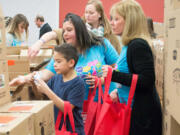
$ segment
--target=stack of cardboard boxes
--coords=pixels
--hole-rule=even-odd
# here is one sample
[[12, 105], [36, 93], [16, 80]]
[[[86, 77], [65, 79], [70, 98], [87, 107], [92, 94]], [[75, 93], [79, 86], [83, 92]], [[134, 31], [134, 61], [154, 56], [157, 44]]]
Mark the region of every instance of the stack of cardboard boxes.
[[165, 27], [165, 51], [164, 55], [165, 61], [164, 68], [165, 72], [164, 77], [165, 82], [164, 83], [164, 102], [165, 106], [164, 111], [164, 135], [179, 135], [180, 131], [180, 111], [179, 107], [180, 99], [180, 24], [179, 26], [180, 20], [180, 1], [176, 0], [165, 0], [165, 15], [164, 19]]
[[[0, 113], [0, 135], [10, 134], [8, 135], [22, 134], [23, 131], [25, 135], [26, 134], [29, 134], [34, 135], [34, 130], [33, 123], [31, 118], [32, 116], [32, 114], [25, 114], [19, 115], [16, 113]], [[4, 19], [3, 17], [1, 7], [0, 9], [0, 32], [1, 36], [0, 43], [0, 106], [9, 102], [10, 100], [10, 96], [8, 82], [9, 84], [8, 72], [8, 68], [6, 58], [6, 53], [5, 36]]]
[[[25, 47], [7, 47], [7, 51], [6, 54], [8, 62], [8, 67], [9, 81], [10, 81], [15, 78], [19, 76], [20, 75], [25, 75], [29, 73], [30, 73], [30, 64], [28, 59], [26, 58], [27, 59], [20, 57], [21, 48], [22, 49], [27, 49], [27, 46], [23, 46]], [[11, 96], [11, 100], [13, 101], [22, 100], [29, 100], [30, 98], [29, 89], [27, 88], [30, 88], [26, 85], [27, 86], [21, 87], [19, 87], [17, 92], [17, 87], [10, 87]], [[21, 90], [19, 89], [21, 88]]]
[[0, 41], [0, 135], [55, 135], [54, 120], [53, 104], [52, 101], [21, 101], [11, 102], [9, 87], [8, 65], [6, 55], [5, 32], [4, 23], [4, 19], [2, 14], [1, 7], [0, 8], [0, 32], [1, 36]]

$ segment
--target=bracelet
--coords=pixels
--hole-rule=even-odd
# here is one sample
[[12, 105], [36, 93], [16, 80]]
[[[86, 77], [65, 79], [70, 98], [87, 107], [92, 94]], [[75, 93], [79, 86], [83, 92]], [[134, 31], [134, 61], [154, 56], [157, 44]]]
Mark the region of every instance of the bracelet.
[[45, 41], [46, 40], [41, 39], [39, 39], [44, 45]]

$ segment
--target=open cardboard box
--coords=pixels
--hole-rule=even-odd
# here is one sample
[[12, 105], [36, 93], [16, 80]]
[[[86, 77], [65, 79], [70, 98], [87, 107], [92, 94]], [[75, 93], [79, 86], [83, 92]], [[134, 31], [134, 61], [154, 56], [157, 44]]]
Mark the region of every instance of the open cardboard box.
[[32, 115], [31, 113], [23, 113], [20, 115], [17, 113], [0, 113], [0, 135], [35, 135], [34, 133], [34, 129]]
[[55, 135], [54, 120], [53, 102], [51, 101], [15, 101], [17, 102], [10, 103], [5, 105], [0, 108], [0, 112], [6, 112], [11, 113], [9, 112], [15, 113], [15, 112], [21, 115], [21, 113], [28, 113], [32, 114], [32, 116], [34, 120], [34, 125], [35, 135], [42, 135], [42, 131], [44, 134], [45, 135]]

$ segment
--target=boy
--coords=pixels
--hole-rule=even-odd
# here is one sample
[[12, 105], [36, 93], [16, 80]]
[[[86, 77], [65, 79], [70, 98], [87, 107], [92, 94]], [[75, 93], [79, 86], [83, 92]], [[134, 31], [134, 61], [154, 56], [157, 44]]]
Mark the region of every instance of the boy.
[[[85, 135], [84, 131], [83, 122], [81, 115], [84, 97], [85, 89], [84, 81], [79, 77], [77, 76], [75, 71], [74, 68], [78, 60], [78, 54], [76, 49], [72, 46], [68, 44], [63, 44], [55, 47], [54, 54], [53, 56], [55, 61], [54, 65], [55, 71], [56, 69], [57, 74], [50, 79], [47, 84], [42, 80], [35, 77], [35, 80], [38, 90], [39, 91], [47, 96], [53, 101], [55, 105], [54, 110], [55, 115], [55, 119], [56, 121], [59, 109], [63, 112], [64, 110], [64, 101], [69, 101], [71, 104], [74, 118], [75, 122], [75, 128], [78, 135]], [[72, 131], [69, 120], [67, 118], [66, 127], [68, 131]], [[63, 117], [61, 120], [60, 129], [61, 129], [63, 121]]]

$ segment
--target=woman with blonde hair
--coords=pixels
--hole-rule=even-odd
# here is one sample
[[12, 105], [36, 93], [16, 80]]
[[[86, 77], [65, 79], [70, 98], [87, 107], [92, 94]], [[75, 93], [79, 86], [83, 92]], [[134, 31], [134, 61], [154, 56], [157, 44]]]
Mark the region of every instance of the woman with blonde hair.
[[[160, 102], [155, 86], [155, 79], [154, 62], [152, 53], [151, 49], [149, 45], [151, 41], [150, 34], [149, 36], [147, 25], [147, 21], [143, 11], [140, 5], [136, 1], [132, 0], [128, 0], [124, 1], [121, 1], [113, 5], [110, 12], [112, 17], [111, 23], [113, 31], [116, 35], [120, 35], [122, 38], [123, 45], [121, 53], [117, 62], [118, 71], [113, 71], [112, 77], [112, 81], [120, 83], [122, 87], [115, 90], [110, 95], [112, 100], [117, 101], [118, 97], [120, 102], [127, 103], [128, 96], [133, 74], [138, 74], [138, 80], [133, 101], [131, 118], [130, 135], [161, 135], [162, 131], [162, 115]], [[103, 66], [103, 77], [107, 76], [108, 66]]]
[[[7, 46], [19, 46], [23, 45], [24, 42], [27, 41], [28, 35], [28, 29], [29, 23], [26, 17], [22, 14], [18, 14], [14, 16], [8, 30], [7, 31], [7, 35], [6, 35], [7, 37], [6, 38]], [[27, 37], [23, 37], [24, 32], [25, 30], [26, 36]]]
[[84, 18], [83, 18], [86, 23], [86, 25], [89, 31], [91, 31], [96, 35], [98, 36], [107, 38], [111, 43], [119, 54], [121, 49], [120, 46], [120, 44], [118, 38], [112, 33], [112, 29], [106, 16], [104, 10], [102, 3], [100, 0], [89, 0], [86, 5], [85, 10]]

